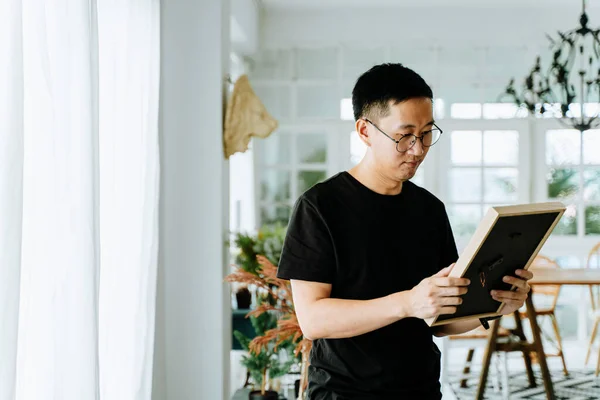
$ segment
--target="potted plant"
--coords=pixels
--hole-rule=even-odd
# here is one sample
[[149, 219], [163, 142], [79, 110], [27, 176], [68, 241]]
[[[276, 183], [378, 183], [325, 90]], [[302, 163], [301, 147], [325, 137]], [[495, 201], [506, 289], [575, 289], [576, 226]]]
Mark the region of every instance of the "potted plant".
[[235, 292], [237, 308], [241, 310], [248, 309], [250, 308], [252, 299], [252, 295], [247, 285], [241, 285]]
[[244, 233], [236, 233], [233, 241], [238, 253], [234, 254], [236, 267], [244, 271], [252, 273], [256, 275], [260, 266], [257, 260], [257, 256], [261, 255], [267, 258], [274, 266], [278, 264], [282, 250], [286, 227], [278, 225], [266, 226], [259, 229], [255, 235]]
[[[234, 334], [242, 346], [249, 353], [242, 358], [242, 363], [247, 369], [255, 385], [254, 390], [249, 393], [249, 400], [278, 400], [278, 392], [273, 390], [267, 390], [272, 388], [274, 379], [284, 375], [288, 372], [295, 360], [281, 361], [280, 352], [287, 350], [287, 346], [276, 346], [275, 343], [268, 343], [267, 345], [256, 348], [250, 339], [237, 330]], [[264, 335], [267, 331], [276, 327], [277, 321], [277, 316], [273, 313], [266, 312], [256, 316], [250, 316], [251, 322], [257, 334]]]
[[[298, 399], [303, 399], [307, 383], [308, 357], [313, 342], [303, 337], [293, 305], [291, 286], [288, 281], [277, 278], [277, 268], [266, 256], [256, 255], [257, 266], [251, 273], [241, 268], [226, 277], [226, 281], [251, 284], [263, 290], [267, 295], [268, 301], [261, 301], [255, 310], [249, 312], [247, 316], [257, 318], [264, 315], [275, 316], [275, 321], [269, 329], [262, 329], [267, 325], [260, 326], [256, 337], [247, 343], [248, 351], [256, 355], [271, 351], [275, 352], [282, 346], [294, 346], [294, 357], [301, 357], [301, 375]], [[285, 367], [290, 367], [291, 363]], [[267, 380], [263, 379], [263, 383]]]

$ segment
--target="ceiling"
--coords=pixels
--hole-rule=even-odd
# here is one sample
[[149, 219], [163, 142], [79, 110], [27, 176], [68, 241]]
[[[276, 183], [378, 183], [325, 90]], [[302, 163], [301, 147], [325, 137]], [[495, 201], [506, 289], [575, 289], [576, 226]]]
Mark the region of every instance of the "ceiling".
[[398, 8], [405, 7], [416, 8], [439, 7], [465, 7], [488, 8], [534, 8], [539, 7], [543, 4], [542, 8], [555, 7], [581, 7], [581, 2], [572, 0], [545, 0], [542, 2], [539, 0], [488, 0], [484, 1], [480, 0], [421, 0], [417, 1], [413, 0], [258, 0], [261, 5], [268, 9], [303, 9], [362, 8]]

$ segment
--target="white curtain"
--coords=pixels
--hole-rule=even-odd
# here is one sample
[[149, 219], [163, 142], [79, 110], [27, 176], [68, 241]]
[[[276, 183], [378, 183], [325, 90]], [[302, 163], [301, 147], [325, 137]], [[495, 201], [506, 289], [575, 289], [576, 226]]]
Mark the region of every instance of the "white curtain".
[[153, 350], [157, 244], [158, 176], [159, 3], [150, 0], [56, 0], [0, 0], [0, 400], [24, 400], [150, 399]]

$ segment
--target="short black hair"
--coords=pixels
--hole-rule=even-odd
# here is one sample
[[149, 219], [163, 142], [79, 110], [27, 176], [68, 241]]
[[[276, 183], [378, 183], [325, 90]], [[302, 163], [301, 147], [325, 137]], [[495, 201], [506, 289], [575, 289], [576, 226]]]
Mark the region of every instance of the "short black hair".
[[352, 96], [353, 111], [355, 120], [362, 118], [376, 119], [384, 117], [389, 113], [389, 102], [392, 101], [396, 104], [409, 99], [414, 98], [423, 97], [433, 99], [433, 93], [430, 87], [419, 74], [399, 63], [384, 63], [373, 67], [359, 77], [353, 89]]

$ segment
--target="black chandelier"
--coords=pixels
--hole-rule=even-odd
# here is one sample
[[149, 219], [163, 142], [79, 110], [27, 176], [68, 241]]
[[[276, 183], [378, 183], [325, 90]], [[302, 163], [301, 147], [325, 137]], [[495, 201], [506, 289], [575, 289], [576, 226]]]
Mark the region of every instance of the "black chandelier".
[[543, 68], [541, 64], [541, 56], [537, 57], [534, 67], [524, 79], [521, 90], [517, 91], [514, 78], [510, 80], [503, 97], [507, 97], [521, 108], [525, 108], [530, 114], [536, 116], [549, 115], [556, 118], [567, 127], [583, 131], [597, 127], [600, 123], [600, 29], [589, 29], [588, 24], [589, 20], [586, 13], [585, 0], [583, 0], [583, 10], [579, 20], [581, 27], [564, 33], [559, 31], [558, 38], [553, 38], [547, 35], [553, 57], [549, 67]]

